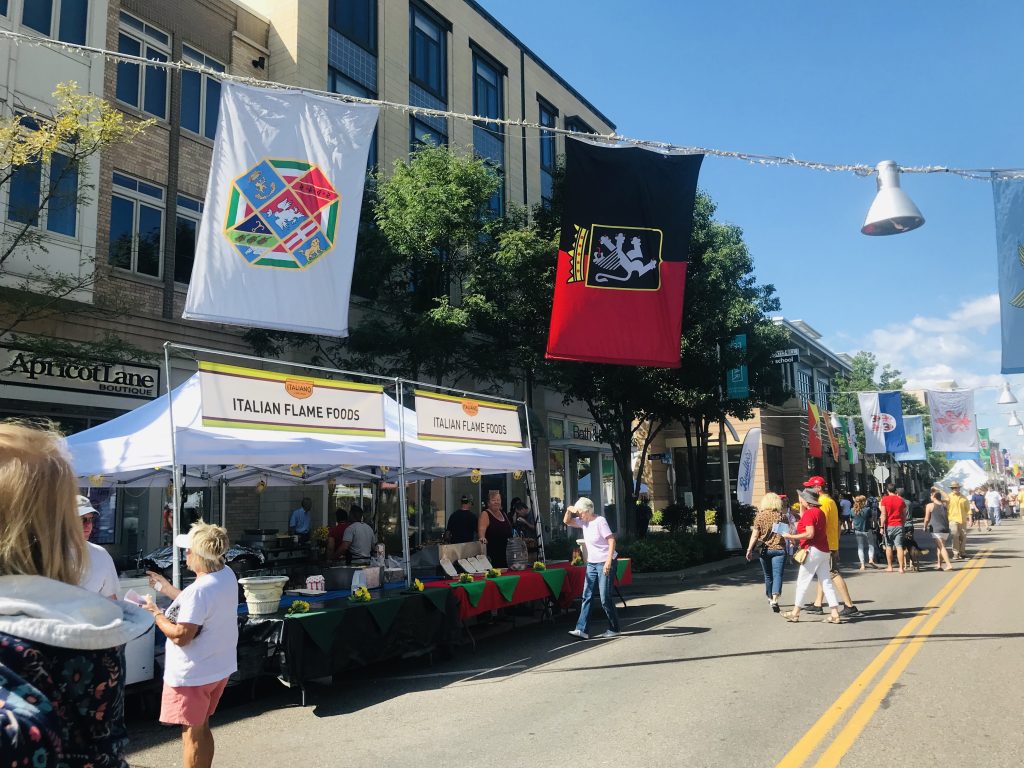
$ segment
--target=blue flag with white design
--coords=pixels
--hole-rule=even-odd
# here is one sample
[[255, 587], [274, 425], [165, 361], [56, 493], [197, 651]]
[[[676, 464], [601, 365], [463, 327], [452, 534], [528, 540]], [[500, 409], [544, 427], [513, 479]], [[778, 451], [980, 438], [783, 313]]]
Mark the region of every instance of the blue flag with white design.
[[923, 417], [919, 415], [909, 415], [904, 417], [904, 423], [908, 450], [904, 452], [897, 452], [894, 457], [898, 462], [917, 461], [923, 461], [927, 459], [924, 432]]
[[183, 315], [187, 319], [333, 336], [347, 336], [351, 280], [367, 159], [378, 115], [378, 107], [348, 103], [303, 92], [253, 87], [226, 81], [223, 85], [215, 147], [212, 158], [204, 214], [197, 239], [195, 264]]
[[907, 452], [908, 448], [903, 417], [900, 392], [882, 392], [860, 393], [858, 396], [865, 433], [865, 453], [870, 454]]
[[998, 286], [1000, 302], [1002, 353], [1001, 371], [1005, 374], [1024, 372], [1024, 344], [1020, 343], [1024, 336], [1024, 180], [994, 178], [992, 183], [995, 212]]

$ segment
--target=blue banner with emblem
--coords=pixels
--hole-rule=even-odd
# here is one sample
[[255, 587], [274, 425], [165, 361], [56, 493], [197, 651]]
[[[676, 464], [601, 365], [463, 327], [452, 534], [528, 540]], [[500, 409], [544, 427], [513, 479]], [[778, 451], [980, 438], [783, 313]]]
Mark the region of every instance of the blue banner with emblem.
[[1000, 303], [1002, 352], [1001, 369], [1002, 374], [1024, 373], [1024, 344], [1020, 343], [1024, 335], [1024, 180], [995, 178], [992, 183], [994, 202], [996, 231], [998, 287]]

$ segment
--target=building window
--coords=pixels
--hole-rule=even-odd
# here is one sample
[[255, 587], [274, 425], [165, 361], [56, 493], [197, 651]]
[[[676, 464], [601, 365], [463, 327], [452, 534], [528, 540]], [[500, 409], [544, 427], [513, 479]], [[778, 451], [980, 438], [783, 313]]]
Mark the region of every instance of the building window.
[[[500, 119], [504, 118], [502, 93], [503, 89], [503, 74], [494, 63], [477, 53], [473, 54], [473, 113], [479, 116]], [[476, 154], [489, 162], [501, 179], [501, 184], [488, 203], [489, 211], [495, 216], [500, 216], [504, 210], [504, 167], [505, 157], [504, 126], [486, 123], [475, 123], [474, 128], [474, 147]]]
[[8, 10], [8, 0], [0, 0], [0, 15], [7, 16]]
[[567, 116], [565, 119], [565, 127], [568, 131], [580, 133], [596, 133], [596, 131], [584, 120], [577, 116]]
[[[88, 0], [25, 0], [22, 18], [23, 25], [48, 37], [52, 37], [67, 43], [85, 44], [88, 16]], [[6, 2], [1, 10], [6, 14]]]
[[[550, 207], [553, 187], [553, 176], [556, 164], [556, 136], [554, 132], [541, 129], [539, 135], [541, 196], [542, 206], [546, 208]], [[540, 125], [552, 128], [557, 126], [558, 110], [539, 98], [539, 121]]]
[[331, 0], [329, 8], [329, 26], [336, 30], [371, 53], [376, 53], [377, 47], [377, 0]]
[[77, 212], [79, 189], [79, 171], [77, 163], [65, 154], [54, 152], [46, 166], [38, 159], [21, 166], [10, 175], [7, 215], [8, 220], [46, 230], [53, 233], [74, 237], [77, 233]]
[[410, 151], [414, 151], [419, 147], [424, 145], [435, 146], [447, 145], [448, 137], [435, 128], [412, 116], [410, 119]]
[[433, 15], [414, 5], [410, 5], [410, 80], [440, 99], [446, 99], [447, 72], [446, 65], [446, 29]]
[[161, 274], [161, 249], [163, 226], [164, 189], [152, 184], [114, 171], [108, 261], [113, 266], [141, 274], [159, 278]]
[[[181, 116], [180, 123], [183, 128], [212, 140], [215, 136], [218, 117], [221, 86], [220, 81], [212, 76], [194, 71], [181, 71]], [[217, 72], [225, 72], [224, 64], [187, 45], [182, 46], [182, 57], [184, 61], [208, 67]]]
[[815, 377], [815, 403], [821, 410], [830, 410], [830, 385], [827, 379]]
[[[356, 96], [362, 98], [375, 99], [377, 94], [353, 80], [334, 67], [328, 67], [328, 90], [334, 93]], [[375, 128], [367, 160], [367, 169], [374, 169], [377, 165], [377, 132]]]
[[799, 368], [796, 372], [796, 396], [800, 399], [802, 407], [806, 407], [810, 399], [811, 393], [811, 373], [808, 369]]
[[766, 486], [767, 491], [785, 495], [787, 487], [785, 483], [783, 451], [781, 447], [769, 444], [765, 444], [764, 448], [765, 454]]
[[[116, 99], [161, 119], [167, 118], [168, 104], [167, 70], [161, 67], [145, 67], [127, 62], [118, 62], [117, 67]], [[125, 12], [121, 12], [118, 45], [118, 52], [160, 62], [168, 62], [170, 40], [167, 34]]]
[[195, 257], [197, 241], [197, 235], [204, 208], [203, 202], [187, 196], [178, 194], [177, 198], [174, 265], [174, 278], [176, 282], [188, 284], [191, 278]]

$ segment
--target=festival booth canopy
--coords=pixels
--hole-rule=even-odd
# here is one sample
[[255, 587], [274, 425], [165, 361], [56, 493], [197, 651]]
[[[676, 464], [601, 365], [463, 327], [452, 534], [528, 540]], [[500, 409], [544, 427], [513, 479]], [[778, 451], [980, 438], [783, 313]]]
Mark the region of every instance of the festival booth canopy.
[[[199, 377], [197, 373], [171, 392], [171, 400], [165, 395], [110, 421], [69, 437], [67, 442], [76, 472], [81, 477], [95, 477], [135, 485], [165, 484], [172, 464], [171, 411], [175, 422], [175, 454], [179, 463], [188, 467], [188, 476], [216, 474], [230, 480], [269, 470], [269, 477], [284, 481], [291, 475], [295, 482], [316, 480], [318, 468], [333, 468], [332, 476], [345, 473], [347, 464], [354, 478], [360, 474], [354, 467], [398, 466], [400, 457], [397, 405], [385, 414], [385, 437], [373, 437], [241, 428], [210, 427], [203, 424]], [[305, 466], [305, 477], [296, 477], [291, 470], [298, 463]], [[155, 476], [162, 476], [158, 483], [151, 480]]]
[[[270, 485], [321, 482], [330, 477], [358, 482], [376, 479], [378, 467], [390, 468], [389, 476], [396, 474], [401, 462], [399, 405], [390, 397], [384, 396], [385, 437], [375, 437], [239, 428], [215, 427], [203, 425], [199, 373], [172, 391], [169, 408], [167, 394], [110, 421], [66, 438], [77, 475], [97, 485], [165, 486], [173, 465], [170, 424], [173, 411], [177, 461], [186, 467], [186, 484], [223, 479], [230, 483], [260, 477]], [[404, 408], [405, 460], [408, 480], [467, 475], [478, 469], [483, 474], [533, 469], [532, 454], [529, 448], [425, 439], [418, 436], [416, 412]]]
[[955, 481], [959, 483], [962, 490], [972, 489], [988, 483], [988, 475], [977, 462], [970, 460], [958, 460], [947, 474], [936, 484], [946, 491], [950, 491], [950, 485]]

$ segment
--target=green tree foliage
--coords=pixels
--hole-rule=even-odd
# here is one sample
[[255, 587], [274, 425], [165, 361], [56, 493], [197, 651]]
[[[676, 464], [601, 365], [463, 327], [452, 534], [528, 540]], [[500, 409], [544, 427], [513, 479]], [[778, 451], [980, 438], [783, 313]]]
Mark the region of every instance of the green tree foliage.
[[[42, 212], [89, 204], [95, 190], [85, 182], [87, 168], [101, 152], [132, 141], [155, 121], [126, 120], [123, 114], [98, 96], [79, 93], [76, 82], [61, 83], [53, 93], [55, 106], [51, 114], [21, 112], [0, 118], [0, 190], [9, 186], [17, 173], [49, 172], [48, 184], [42, 185], [39, 197], [30, 210], [17, 210], [19, 221], [9, 221], [0, 238], [0, 335], [41, 355], [65, 359], [115, 359], [145, 357], [144, 353], [111, 333], [95, 342], [74, 342], [22, 335], [27, 325], [53, 318], [89, 314], [107, 317], [119, 317], [131, 308], [118, 296], [104, 299], [92, 293], [98, 277], [94, 257], [83, 257], [73, 270], [59, 269], [47, 263], [48, 241], [46, 232], [37, 227]], [[73, 194], [66, 193], [67, 183], [76, 179], [79, 185]], [[56, 154], [65, 158], [61, 163], [50, 163]]]

